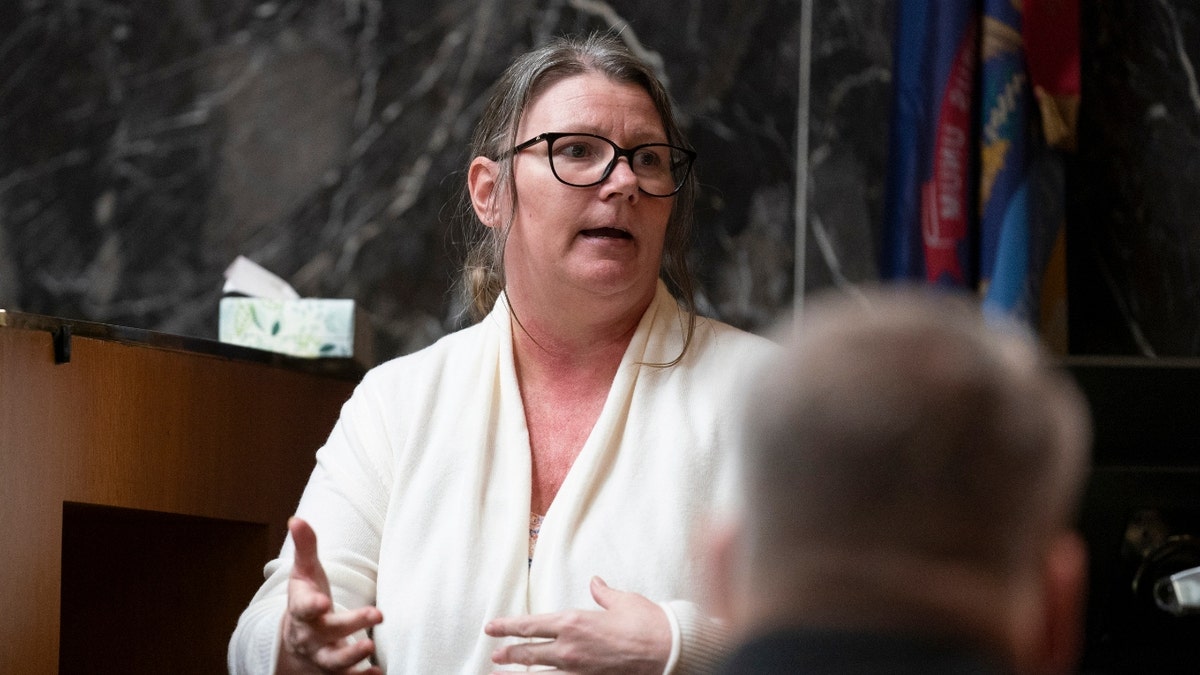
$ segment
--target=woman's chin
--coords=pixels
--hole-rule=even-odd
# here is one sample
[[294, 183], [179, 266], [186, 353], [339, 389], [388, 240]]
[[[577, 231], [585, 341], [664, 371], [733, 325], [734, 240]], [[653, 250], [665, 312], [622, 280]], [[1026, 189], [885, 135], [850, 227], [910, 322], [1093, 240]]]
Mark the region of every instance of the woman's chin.
[[653, 294], [657, 279], [657, 274], [648, 274], [643, 270], [626, 265], [606, 264], [597, 264], [591, 266], [580, 279], [580, 286], [593, 292], [599, 296], [614, 298], [621, 297], [627, 298], [631, 302], [637, 302]]

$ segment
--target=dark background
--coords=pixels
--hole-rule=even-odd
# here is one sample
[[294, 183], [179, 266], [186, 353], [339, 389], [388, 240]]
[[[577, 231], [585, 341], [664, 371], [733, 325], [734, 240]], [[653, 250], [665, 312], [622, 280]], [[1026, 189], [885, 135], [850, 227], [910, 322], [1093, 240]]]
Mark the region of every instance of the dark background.
[[705, 311], [752, 330], [762, 328], [790, 306], [797, 117], [799, 4], [785, 0], [657, 3], [576, 1], [452, 2], [357, 0], [196, 0], [22, 1], [0, 3], [0, 308], [215, 339], [223, 270], [239, 253], [287, 279], [304, 296], [354, 298], [373, 320], [377, 361], [414, 350], [461, 324], [461, 311], [451, 290], [461, 260], [456, 217], [469, 137], [490, 85], [513, 56], [558, 34], [613, 28], [659, 67], [696, 149], [702, 190], [694, 256]]

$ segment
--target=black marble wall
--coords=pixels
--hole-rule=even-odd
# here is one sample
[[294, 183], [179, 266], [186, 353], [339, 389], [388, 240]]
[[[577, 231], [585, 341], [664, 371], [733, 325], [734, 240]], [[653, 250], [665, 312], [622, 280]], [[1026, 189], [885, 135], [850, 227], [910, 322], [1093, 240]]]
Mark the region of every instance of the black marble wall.
[[707, 312], [750, 329], [762, 329], [791, 304], [799, 6], [795, 0], [649, 2], [582, 0], [445, 1], [397, 0], [16, 0], [0, 4], [0, 308], [214, 338], [223, 269], [243, 253], [285, 278], [306, 296], [355, 298], [373, 319], [379, 359], [416, 349], [461, 324], [451, 289], [460, 262], [455, 217], [468, 139], [489, 86], [514, 55], [557, 34], [613, 28], [660, 69], [700, 156], [697, 170], [702, 183], [694, 259]]
[[808, 93], [810, 102], [804, 116], [808, 126], [806, 229], [798, 246], [805, 254], [805, 291], [811, 291], [831, 286], [851, 291], [856, 283], [877, 280], [888, 141], [888, 120], [891, 102], [892, 37], [894, 6], [893, 0], [861, 0], [853, 3], [814, 0], [812, 16], [812, 43]]
[[1200, 82], [1200, 6], [1190, 0], [1097, 0], [1083, 3], [1083, 87], [1078, 154], [1071, 173], [1072, 212], [1069, 223], [1071, 351], [1094, 354], [1114, 353], [1153, 356], [1200, 356]]
[[[639, 3], [633, 0], [515, 0], [508, 2], [340, 0], [17, 0], [0, 4], [0, 307], [213, 338], [223, 268], [241, 253], [286, 277], [305, 296], [354, 297], [373, 319], [379, 359], [418, 348], [462, 323], [451, 290], [460, 261], [455, 216], [467, 140], [489, 85], [512, 56], [558, 33], [615, 28], [661, 69], [697, 149], [702, 183], [694, 255], [705, 312], [752, 330], [763, 330], [791, 312], [796, 250], [801, 250], [803, 292], [832, 285], [848, 289], [877, 277], [891, 81], [893, 1], [776, 0]], [[1083, 100], [1078, 151], [1068, 168], [1071, 352], [1191, 356], [1200, 353], [1200, 229], [1191, 224], [1200, 193], [1196, 147], [1200, 142], [1200, 9], [1188, 0], [1099, 0], [1083, 2]], [[805, 229], [794, 228], [796, 175], [805, 185]], [[810, 71], [799, 73], [803, 28], [811, 29]], [[797, 173], [797, 133], [805, 134], [807, 154]], [[802, 78], [809, 105], [797, 110]], [[806, 3], [813, 21], [800, 26]]]

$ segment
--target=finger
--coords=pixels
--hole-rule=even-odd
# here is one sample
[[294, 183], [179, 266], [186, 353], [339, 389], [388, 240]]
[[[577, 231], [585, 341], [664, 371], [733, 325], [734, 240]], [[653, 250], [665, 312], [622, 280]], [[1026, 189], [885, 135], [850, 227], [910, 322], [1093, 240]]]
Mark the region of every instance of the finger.
[[557, 645], [553, 640], [544, 642], [524, 643], [504, 646], [492, 651], [492, 662], [501, 665], [511, 664], [551, 666], [561, 668], [564, 664], [562, 658], [557, 652]]
[[309, 621], [298, 620], [291, 623], [289, 638], [296, 650], [303, 653], [314, 654], [323, 648], [337, 645], [356, 632], [368, 629], [382, 621], [382, 614], [376, 607], [365, 607], [356, 610], [336, 612], [317, 617]]
[[368, 638], [355, 642], [323, 647], [316, 652], [313, 659], [316, 665], [326, 672], [353, 672], [357, 675], [358, 671], [354, 671], [354, 666], [372, 655], [375, 650], [374, 642]]
[[557, 637], [560, 614], [544, 614], [542, 615], [529, 615], [499, 618], [488, 622], [483, 629], [486, 634], [493, 637], [530, 637], [553, 638]]
[[298, 576], [294, 576], [289, 580], [288, 589], [288, 612], [298, 620], [305, 622], [312, 622], [317, 620], [332, 609], [332, 598], [310, 581]]
[[590, 582], [590, 591], [593, 598], [598, 605], [605, 609], [610, 609], [614, 603], [618, 601], [624, 592], [609, 587], [603, 579], [598, 576], [593, 576]]
[[360, 630], [365, 630], [381, 623], [383, 619], [382, 613], [376, 607], [368, 606], [354, 610], [330, 613], [320, 619], [321, 633], [335, 639], [339, 639], [350, 635]]

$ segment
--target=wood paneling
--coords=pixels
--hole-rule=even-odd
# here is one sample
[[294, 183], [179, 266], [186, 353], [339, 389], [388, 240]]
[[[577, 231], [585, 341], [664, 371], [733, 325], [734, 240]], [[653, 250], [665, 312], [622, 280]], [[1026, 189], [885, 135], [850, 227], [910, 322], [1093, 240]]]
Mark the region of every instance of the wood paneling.
[[[243, 556], [262, 556], [244, 567], [255, 570], [256, 578], [231, 580], [215, 569], [208, 589], [219, 617], [202, 617], [206, 624], [226, 622], [231, 633], [238, 608], [249, 600], [246, 590], [261, 581], [261, 567], [283, 541], [286, 523], [313, 465], [313, 455], [328, 434], [354, 384], [353, 380], [212, 355], [82, 336], [73, 337], [70, 362], [56, 365], [50, 332], [0, 326], [0, 550], [0, 585], [7, 620], [0, 622], [0, 673], [58, 673], [65, 503], [119, 508], [111, 511], [85, 512], [90, 519], [113, 514], [112, 546], [133, 565], [155, 560], [160, 578], [126, 578], [122, 595], [152, 604], [173, 581], [196, 583], [170, 564], [161, 540], [138, 547], [129, 536], [139, 521], [121, 509], [236, 522], [265, 528], [266, 551], [246, 543], [244, 534], [229, 537]], [[188, 672], [149, 655], [157, 653], [144, 644], [149, 633], [131, 625], [109, 649], [147, 654], [147, 660], [133, 659], [127, 672]], [[223, 664], [226, 635], [192, 644], [192, 656]], [[198, 617], [174, 616], [177, 625], [157, 628], [186, 634]], [[196, 523], [214, 543], [211, 527], [184, 518], [169, 527]], [[86, 547], [102, 546], [107, 528], [96, 525], [102, 536], [86, 541]], [[123, 621], [120, 605], [106, 609], [116, 625]], [[67, 569], [86, 569], [74, 555]], [[154, 527], [146, 527], [146, 537], [158, 536]], [[87, 588], [72, 578], [72, 588]]]

